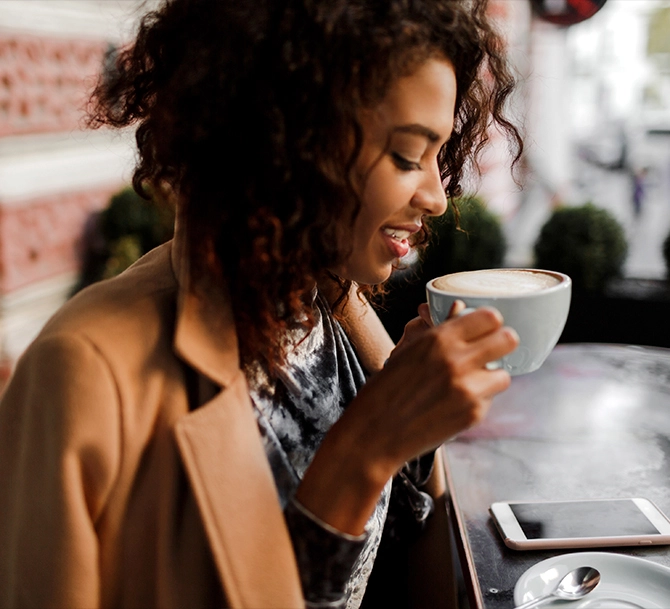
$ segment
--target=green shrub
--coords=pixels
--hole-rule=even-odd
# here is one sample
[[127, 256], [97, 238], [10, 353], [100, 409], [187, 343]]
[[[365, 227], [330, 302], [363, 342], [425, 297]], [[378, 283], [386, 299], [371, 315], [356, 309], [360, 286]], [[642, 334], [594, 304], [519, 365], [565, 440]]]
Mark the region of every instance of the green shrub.
[[130, 266], [142, 256], [143, 252], [140, 240], [134, 234], [120, 236], [117, 240], [110, 243], [109, 254], [106, 260], [101, 279], [105, 279], [113, 277], [117, 275]]
[[174, 212], [163, 202], [158, 203], [142, 198], [131, 187], [126, 187], [112, 196], [107, 207], [98, 214], [92, 217], [83, 239], [83, 262], [79, 283], [75, 288], [75, 292], [97, 281], [115, 276], [124, 270], [147, 252], [168, 240], [172, 237], [174, 225]]
[[142, 255], [169, 239], [172, 235], [174, 220], [174, 215], [167, 209], [139, 196], [131, 187], [123, 189], [112, 197], [108, 206], [100, 215], [100, 233], [110, 245], [125, 237], [132, 236], [136, 238]]
[[[421, 266], [421, 276], [429, 278], [455, 272], [498, 267], [502, 265], [505, 256], [507, 244], [499, 217], [489, 210], [481, 198], [474, 196], [467, 196], [456, 200], [442, 216], [433, 220], [431, 226], [432, 233], [430, 241], [422, 257]], [[454, 206], [458, 207], [459, 219], [457, 224]]]
[[589, 292], [601, 292], [609, 280], [621, 275], [623, 264], [626, 258], [628, 247], [623, 227], [609, 211], [597, 207], [591, 203], [576, 207], [558, 207], [542, 227], [534, 246], [535, 265], [540, 268], [562, 272], [572, 277], [574, 289]]

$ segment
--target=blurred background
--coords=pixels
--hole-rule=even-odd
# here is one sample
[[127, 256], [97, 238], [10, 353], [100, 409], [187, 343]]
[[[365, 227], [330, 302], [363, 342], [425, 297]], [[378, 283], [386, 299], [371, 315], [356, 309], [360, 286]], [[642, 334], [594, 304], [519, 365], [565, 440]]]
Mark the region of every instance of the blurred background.
[[[484, 157], [483, 173], [461, 202], [461, 229], [448, 215], [437, 224], [430, 257], [406, 260], [405, 268], [394, 273], [386, 299], [379, 302], [382, 318], [394, 338], [421, 301], [425, 277], [473, 267], [538, 265], [570, 273], [577, 289], [564, 341], [627, 342], [670, 346], [668, 280], [670, 216], [670, 0], [492, 0], [490, 10], [505, 35], [520, 84], [510, 109], [523, 126], [526, 146], [514, 183], [509, 171], [509, 155], [504, 140], [494, 131]], [[133, 134], [86, 130], [83, 120], [86, 95], [100, 73], [104, 74], [119, 47], [130, 40], [140, 15], [155, 3], [137, 0], [0, 0], [0, 386], [8, 378], [18, 357], [54, 311], [79, 288], [120, 271], [145, 251], [170, 236], [170, 220], [138, 199], [128, 190], [134, 159]]]

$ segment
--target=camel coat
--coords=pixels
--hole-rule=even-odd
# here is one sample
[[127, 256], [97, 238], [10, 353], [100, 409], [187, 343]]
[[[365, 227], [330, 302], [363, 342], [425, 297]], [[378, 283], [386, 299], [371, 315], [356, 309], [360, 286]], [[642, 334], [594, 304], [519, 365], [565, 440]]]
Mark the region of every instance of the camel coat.
[[[303, 600], [293, 551], [250, 402], [246, 380], [239, 368], [237, 342], [230, 307], [222, 295], [212, 290], [206, 303], [182, 289], [184, 273], [172, 242], [155, 249], [119, 277], [92, 286], [74, 297], [52, 318], [21, 359], [0, 404], [0, 608], [27, 607], [35, 608], [158, 607], [166, 609], [227, 606], [254, 609], [303, 607]], [[371, 373], [381, 368], [393, 345], [375, 314], [353, 297], [345, 326], [365, 368]]]

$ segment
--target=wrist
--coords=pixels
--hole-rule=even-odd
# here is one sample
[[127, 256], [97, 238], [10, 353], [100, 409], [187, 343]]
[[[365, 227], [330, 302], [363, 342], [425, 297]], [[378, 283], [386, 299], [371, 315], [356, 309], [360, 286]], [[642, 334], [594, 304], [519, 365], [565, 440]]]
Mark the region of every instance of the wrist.
[[363, 534], [364, 527], [373, 511], [386, 483], [395, 473], [397, 467], [389, 461], [373, 457], [370, 439], [365, 439], [366, 434], [353, 433], [344, 416], [328, 433], [305, 474], [296, 494], [296, 499], [313, 514], [339, 531], [353, 535]]

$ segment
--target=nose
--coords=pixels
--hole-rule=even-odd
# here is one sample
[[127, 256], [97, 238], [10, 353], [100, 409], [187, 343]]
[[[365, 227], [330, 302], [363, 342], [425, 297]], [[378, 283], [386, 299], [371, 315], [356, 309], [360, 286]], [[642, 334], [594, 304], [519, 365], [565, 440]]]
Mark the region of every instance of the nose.
[[438, 164], [436, 162], [423, 172], [423, 178], [416, 191], [412, 200], [412, 205], [416, 208], [421, 210], [423, 214], [433, 216], [439, 216], [446, 212], [447, 206], [447, 199], [443, 185]]

